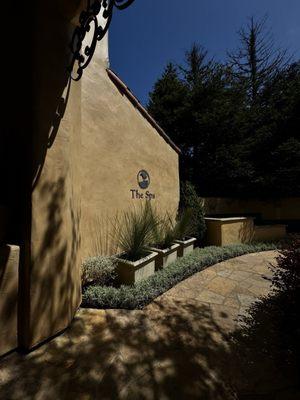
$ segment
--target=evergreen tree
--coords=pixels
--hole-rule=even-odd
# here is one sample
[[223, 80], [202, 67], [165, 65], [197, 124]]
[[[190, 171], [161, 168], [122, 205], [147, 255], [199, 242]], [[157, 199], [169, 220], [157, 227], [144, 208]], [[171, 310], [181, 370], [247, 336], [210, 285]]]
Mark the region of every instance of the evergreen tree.
[[268, 80], [275, 77], [287, 62], [287, 56], [286, 51], [275, 49], [272, 34], [267, 29], [267, 16], [257, 21], [252, 16], [246, 28], [241, 28], [239, 32], [240, 48], [235, 52], [228, 53], [230, 63], [233, 72], [244, 85], [248, 92], [251, 102], [255, 103], [265, 84]]
[[161, 126], [171, 137], [178, 145], [184, 145], [182, 125], [182, 117], [184, 113], [184, 110], [187, 93], [186, 87], [179, 77], [177, 68], [173, 63], [169, 63], [166, 67], [162, 75], [155, 84], [153, 91], [149, 95], [148, 112], [158, 121]]
[[292, 196], [300, 195], [300, 63], [286, 64], [286, 52], [275, 50], [269, 35], [266, 30], [266, 20], [255, 21], [252, 17], [248, 26], [239, 32], [241, 44], [239, 52], [231, 53], [227, 64], [221, 64], [209, 59], [207, 51], [202, 47], [195, 44], [186, 52], [184, 65], [177, 67], [170, 63], [150, 94], [149, 111], [182, 150], [180, 170], [182, 181], [189, 181], [194, 185], [201, 196], [248, 196]]

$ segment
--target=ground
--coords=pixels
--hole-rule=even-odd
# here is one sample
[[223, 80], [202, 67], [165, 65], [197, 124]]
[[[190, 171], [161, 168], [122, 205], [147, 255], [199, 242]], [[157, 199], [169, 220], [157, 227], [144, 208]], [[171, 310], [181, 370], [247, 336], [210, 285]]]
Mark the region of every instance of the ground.
[[245, 359], [235, 352], [228, 335], [240, 326], [239, 315], [247, 314], [247, 307], [261, 296], [269, 293], [271, 272], [269, 268], [270, 263], [275, 264], [276, 251], [260, 253], [246, 255], [217, 264], [195, 275], [175, 286], [144, 309], [135, 311], [119, 310], [102, 310], [80, 309], [72, 325], [65, 333], [26, 356], [15, 353], [2, 360], [0, 364], [0, 399], [30, 399], [47, 400], [74, 399], [78, 400], [95, 399], [195, 399], [212, 400], [243, 399], [251, 400], [258, 399], [297, 399], [289, 392], [288, 383], [274, 364], [267, 363], [268, 367], [264, 370], [265, 360], [260, 351], [260, 337], [257, 343], [257, 353], [263, 362], [251, 369], [251, 359]]

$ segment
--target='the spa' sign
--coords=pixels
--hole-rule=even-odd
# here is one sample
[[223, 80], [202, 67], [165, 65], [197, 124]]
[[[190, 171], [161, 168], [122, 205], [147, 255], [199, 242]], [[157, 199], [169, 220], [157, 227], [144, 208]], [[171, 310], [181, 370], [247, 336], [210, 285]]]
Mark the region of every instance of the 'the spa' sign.
[[137, 177], [137, 181], [139, 188], [143, 190], [144, 191], [142, 191], [138, 189], [132, 189], [130, 190], [132, 198], [133, 199], [142, 199], [151, 200], [155, 199], [155, 194], [151, 193], [149, 190], [145, 190], [150, 186], [150, 177], [149, 173], [145, 170], [142, 170], [138, 172]]

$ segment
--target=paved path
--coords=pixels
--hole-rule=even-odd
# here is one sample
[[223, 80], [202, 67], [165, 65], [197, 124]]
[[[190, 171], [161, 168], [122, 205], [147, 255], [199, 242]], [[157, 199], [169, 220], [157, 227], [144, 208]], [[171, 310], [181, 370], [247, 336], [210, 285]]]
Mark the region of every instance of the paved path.
[[[232, 378], [239, 366], [234, 363], [226, 335], [237, 327], [239, 315], [245, 314], [248, 306], [260, 296], [268, 293], [270, 289], [270, 282], [264, 278], [270, 277], [269, 263], [275, 263], [276, 252], [271, 251], [257, 254], [246, 255], [218, 264], [187, 279], [160, 297], [143, 310], [139, 311], [111, 310], [80, 310], [69, 330], [59, 337], [26, 356], [13, 354], [0, 362], [0, 399], [6, 400], [17, 399], [59, 400], [64, 399], [80, 400], [93, 399], [186, 399], [221, 400], [243, 398], [236, 396]], [[257, 397], [244, 397], [251, 399]]]

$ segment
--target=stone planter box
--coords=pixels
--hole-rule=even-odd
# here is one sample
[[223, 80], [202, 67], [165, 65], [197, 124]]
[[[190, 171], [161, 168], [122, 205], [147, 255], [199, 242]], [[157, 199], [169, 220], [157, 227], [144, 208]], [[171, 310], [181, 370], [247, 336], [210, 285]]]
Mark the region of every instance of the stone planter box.
[[117, 257], [117, 264], [118, 262], [117, 268], [118, 280], [120, 284], [124, 284], [131, 285], [149, 277], [155, 273], [155, 261], [158, 255], [156, 252], [151, 251], [147, 256], [139, 260], [133, 262], [128, 260]]
[[286, 225], [279, 224], [271, 225], [264, 225], [258, 226], [254, 225], [254, 220], [250, 217], [226, 217], [224, 218], [205, 218], [207, 229], [207, 244], [212, 245], [221, 246], [233, 244], [257, 242], [272, 241], [283, 239], [286, 235]]
[[152, 247], [149, 249], [151, 250], [157, 253], [158, 253], [158, 255], [155, 261], [155, 266], [156, 270], [162, 269], [163, 268], [167, 266], [171, 263], [177, 260], [177, 253], [180, 246], [179, 244], [175, 243], [170, 248], [166, 249], [160, 249]]
[[197, 239], [195, 238], [189, 238], [186, 240], [175, 240], [175, 243], [179, 244], [179, 249], [178, 247], [177, 253], [178, 257], [182, 257], [190, 253], [194, 250], [194, 246]]
[[206, 217], [205, 220], [207, 228], [207, 244], [210, 245], [221, 246], [233, 244], [248, 243], [252, 241], [254, 233], [254, 222], [252, 217], [235, 217], [213, 218]]

